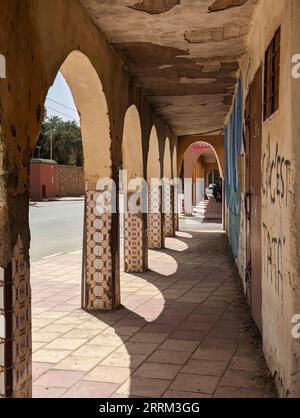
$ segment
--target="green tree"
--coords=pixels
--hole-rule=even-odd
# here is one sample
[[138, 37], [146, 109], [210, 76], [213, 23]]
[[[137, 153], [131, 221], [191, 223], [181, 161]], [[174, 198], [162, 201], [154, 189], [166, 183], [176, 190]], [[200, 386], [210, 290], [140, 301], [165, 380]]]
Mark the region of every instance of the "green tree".
[[[37, 146], [32, 157], [37, 158], [40, 154], [40, 158], [49, 159], [50, 157], [50, 143], [51, 135], [53, 136], [52, 149], [53, 160], [55, 160], [58, 164], [82, 166], [83, 164], [83, 151], [81, 133], [80, 127], [78, 125], [75, 121], [64, 121], [60, 118], [56, 116], [47, 117], [46, 116], [42, 125], [41, 131], [37, 145]], [[38, 147], [40, 147], [40, 152], [38, 151]]]

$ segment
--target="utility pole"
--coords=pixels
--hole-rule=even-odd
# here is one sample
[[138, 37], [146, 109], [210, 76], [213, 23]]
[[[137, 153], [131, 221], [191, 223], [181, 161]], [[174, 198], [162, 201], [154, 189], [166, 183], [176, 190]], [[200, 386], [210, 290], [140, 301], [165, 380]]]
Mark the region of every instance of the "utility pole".
[[54, 159], [53, 158], [53, 128], [51, 125], [50, 140], [50, 160]]

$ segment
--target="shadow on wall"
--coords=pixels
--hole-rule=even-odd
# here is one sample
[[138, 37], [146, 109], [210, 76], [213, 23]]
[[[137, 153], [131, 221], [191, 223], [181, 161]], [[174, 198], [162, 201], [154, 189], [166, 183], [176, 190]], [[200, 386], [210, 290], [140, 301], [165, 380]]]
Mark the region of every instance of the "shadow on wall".
[[238, 167], [237, 158], [241, 152], [243, 136], [242, 123], [242, 89], [241, 80], [239, 80], [237, 94], [230, 119], [225, 129], [224, 135], [225, 145], [224, 143], [225, 153], [225, 174], [226, 196], [226, 202], [228, 210], [228, 234], [234, 257], [238, 258], [241, 218], [241, 195], [239, 189]]

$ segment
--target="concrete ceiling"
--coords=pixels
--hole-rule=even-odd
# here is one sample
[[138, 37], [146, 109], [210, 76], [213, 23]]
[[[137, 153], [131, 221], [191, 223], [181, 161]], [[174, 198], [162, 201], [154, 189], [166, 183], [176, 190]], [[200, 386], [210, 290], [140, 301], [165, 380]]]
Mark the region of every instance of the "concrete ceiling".
[[84, 0], [80, 0], [96, 24], [105, 35], [108, 41], [123, 60], [135, 83], [141, 86], [154, 108], [173, 129], [177, 135], [197, 134], [222, 128], [227, 114], [231, 106], [236, 84], [240, 58], [246, 51], [248, 35], [255, 9], [259, 0]]

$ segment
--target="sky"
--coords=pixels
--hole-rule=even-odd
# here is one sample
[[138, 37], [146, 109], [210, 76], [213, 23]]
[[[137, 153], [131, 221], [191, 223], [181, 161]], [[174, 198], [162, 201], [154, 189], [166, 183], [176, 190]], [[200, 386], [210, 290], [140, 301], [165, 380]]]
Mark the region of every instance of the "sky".
[[79, 124], [79, 116], [76, 109], [71, 92], [62, 74], [59, 72], [52, 87], [49, 89], [45, 105], [47, 109], [47, 116], [57, 116], [65, 121], [72, 120], [76, 120]]

